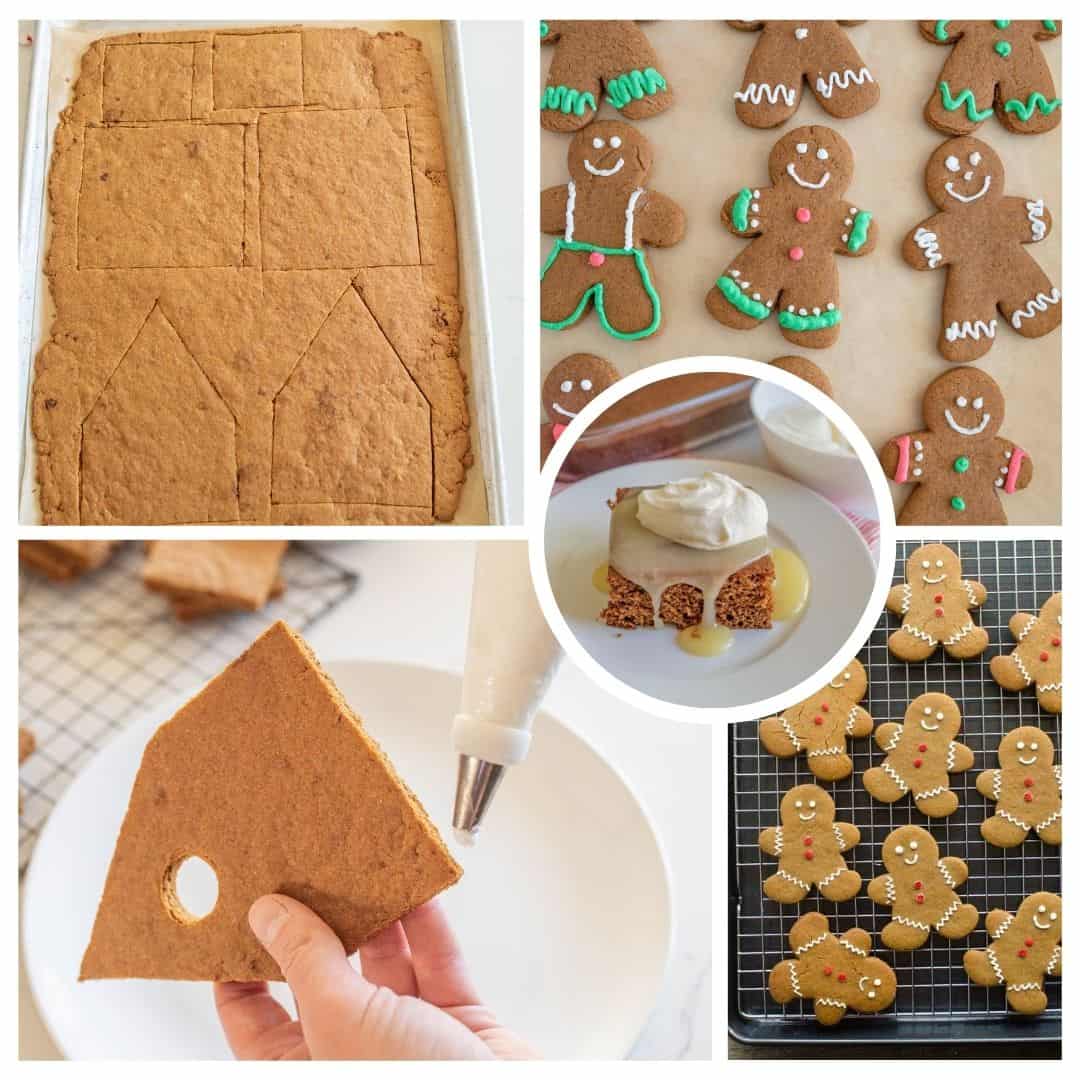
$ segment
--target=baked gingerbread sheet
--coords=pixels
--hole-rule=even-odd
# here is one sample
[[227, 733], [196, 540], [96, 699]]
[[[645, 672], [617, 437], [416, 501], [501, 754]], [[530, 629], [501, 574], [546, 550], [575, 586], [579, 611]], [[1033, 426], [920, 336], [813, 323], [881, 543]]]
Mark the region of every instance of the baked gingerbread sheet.
[[45, 267], [55, 314], [36, 361], [30, 405], [41, 521], [51, 524], [266, 523], [303, 524], [421, 524], [454, 518], [471, 455], [465, 379], [460, 366], [457, 243], [435, 84], [420, 42], [409, 35], [344, 28], [292, 26], [137, 33], [98, 39], [87, 47], [55, 134], [48, 184], [49, 238]]

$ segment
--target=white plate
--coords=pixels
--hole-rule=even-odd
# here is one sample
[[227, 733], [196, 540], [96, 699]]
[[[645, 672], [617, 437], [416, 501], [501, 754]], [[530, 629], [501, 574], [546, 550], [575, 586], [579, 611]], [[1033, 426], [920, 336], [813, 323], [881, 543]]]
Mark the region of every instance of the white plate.
[[[655, 1001], [664, 976], [673, 926], [666, 863], [644, 809], [616, 771], [578, 736], [547, 715], [540, 714], [529, 759], [506, 776], [477, 847], [455, 851], [465, 877], [442, 898], [479, 987], [500, 1018], [550, 1058], [621, 1058], [629, 1052]], [[112, 851], [146, 740], [173, 710], [158, 707], [110, 743], [72, 783], [42, 832], [27, 874], [23, 926], [26, 969], [43, 1018], [60, 1049], [70, 1058], [228, 1058], [207, 984], [159, 981], [76, 982]], [[456, 770], [448, 729], [460, 696], [459, 676], [406, 665], [353, 662], [327, 665], [331, 675], [446, 835]]]
[[[556, 603], [581, 646], [609, 673], [636, 690], [673, 704], [704, 707], [729, 707], [749, 704], [789, 690], [830, 660], [854, 629], [871, 596], [875, 581], [875, 563], [865, 542], [845, 515], [819, 495], [783, 476], [741, 463], [681, 458], [641, 462], [607, 470], [577, 482], [550, 498], [545, 525], [545, 554], [549, 578]], [[770, 542], [796, 551], [809, 568], [810, 597], [801, 617], [768, 629], [736, 632], [733, 645], [719, 657], [697, 658], [678, 648], [673, 628], [619, 630], [597, 621], [606, 599], [590, 582], [595, 569], [607, 561], [609, 514], [606, 503], [619, 487], [660, 484], [709, 470], [724, 472], [759, 492], [768, 503]]]

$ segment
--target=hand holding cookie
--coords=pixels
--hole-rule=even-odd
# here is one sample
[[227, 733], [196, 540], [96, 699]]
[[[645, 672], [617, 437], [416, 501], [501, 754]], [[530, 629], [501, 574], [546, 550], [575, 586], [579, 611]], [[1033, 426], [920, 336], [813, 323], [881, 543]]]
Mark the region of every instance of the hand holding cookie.
[[997, 805], [994, 815], [983, 822], [980, 831], [987, 842], [1002, 849], [1021, 845], [1033, 830], [1043, 842], [1056, 846], [1062, 843], [1062, 806], [1060, 766], [1054, 765], [1055, 749], [1049, 736], [1036, 727], [1025, 726], [1010, 731], [1002, 739], [998, 749], [999, 768], [982, 772], [975, 780], [978, 791]]
[[1005, 690], [1018, 691], [1034, 684], [1039, 705], [1049, 713], [1060, 713], [1062, 709], [1062, 593], [1052, 595], [1043, 605], [1038, 615], [1020, 612], [1013, 615], [1009, 623], [1009, 628], [1018, 644], [1011, 654], [993, 657], [990, 664], [991, 673], [996, 682]]

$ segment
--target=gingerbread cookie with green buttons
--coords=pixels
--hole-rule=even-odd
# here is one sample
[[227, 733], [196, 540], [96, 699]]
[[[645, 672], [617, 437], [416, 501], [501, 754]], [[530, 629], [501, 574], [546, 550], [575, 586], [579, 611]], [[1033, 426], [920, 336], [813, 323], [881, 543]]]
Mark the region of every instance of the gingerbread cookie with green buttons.
[[1033, 478], [1032, 458], [1016, 443], [998, 435], [1004, 418], [1005, 399], [995, 380], [976, 368], [964, 368], [947, 372], [930, 383], [921, 402], [925, 429], [896, 436], [881, 450], [880, 460], [888, 478], [899, 484], [912, 485], [912, 491], [896, 518], [899, 525], [1005, 525], [1008, 521], [1000, 497], [1026, 488]]

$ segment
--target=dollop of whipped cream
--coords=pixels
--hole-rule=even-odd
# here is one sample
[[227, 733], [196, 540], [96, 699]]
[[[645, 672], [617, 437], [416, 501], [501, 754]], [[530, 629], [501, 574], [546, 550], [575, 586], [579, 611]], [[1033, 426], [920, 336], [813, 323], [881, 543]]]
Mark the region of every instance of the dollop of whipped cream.
[[827, 417], [811, 405], [800, 403], [768, 413], [764, 421], [771, 430], [796, 444], [825, 453], [844, 456], [854, 456], [854, 451], [843, 435]]
[[671, 541], [702, 550], [720, 550], [764, 536], [767, 530], [768, 513], [764, 498], [727, 475], [711, 471], [702, 476], [674, 481], [661, 487], [642, 490], [638, 496], [637, 518], [646, 529]]

